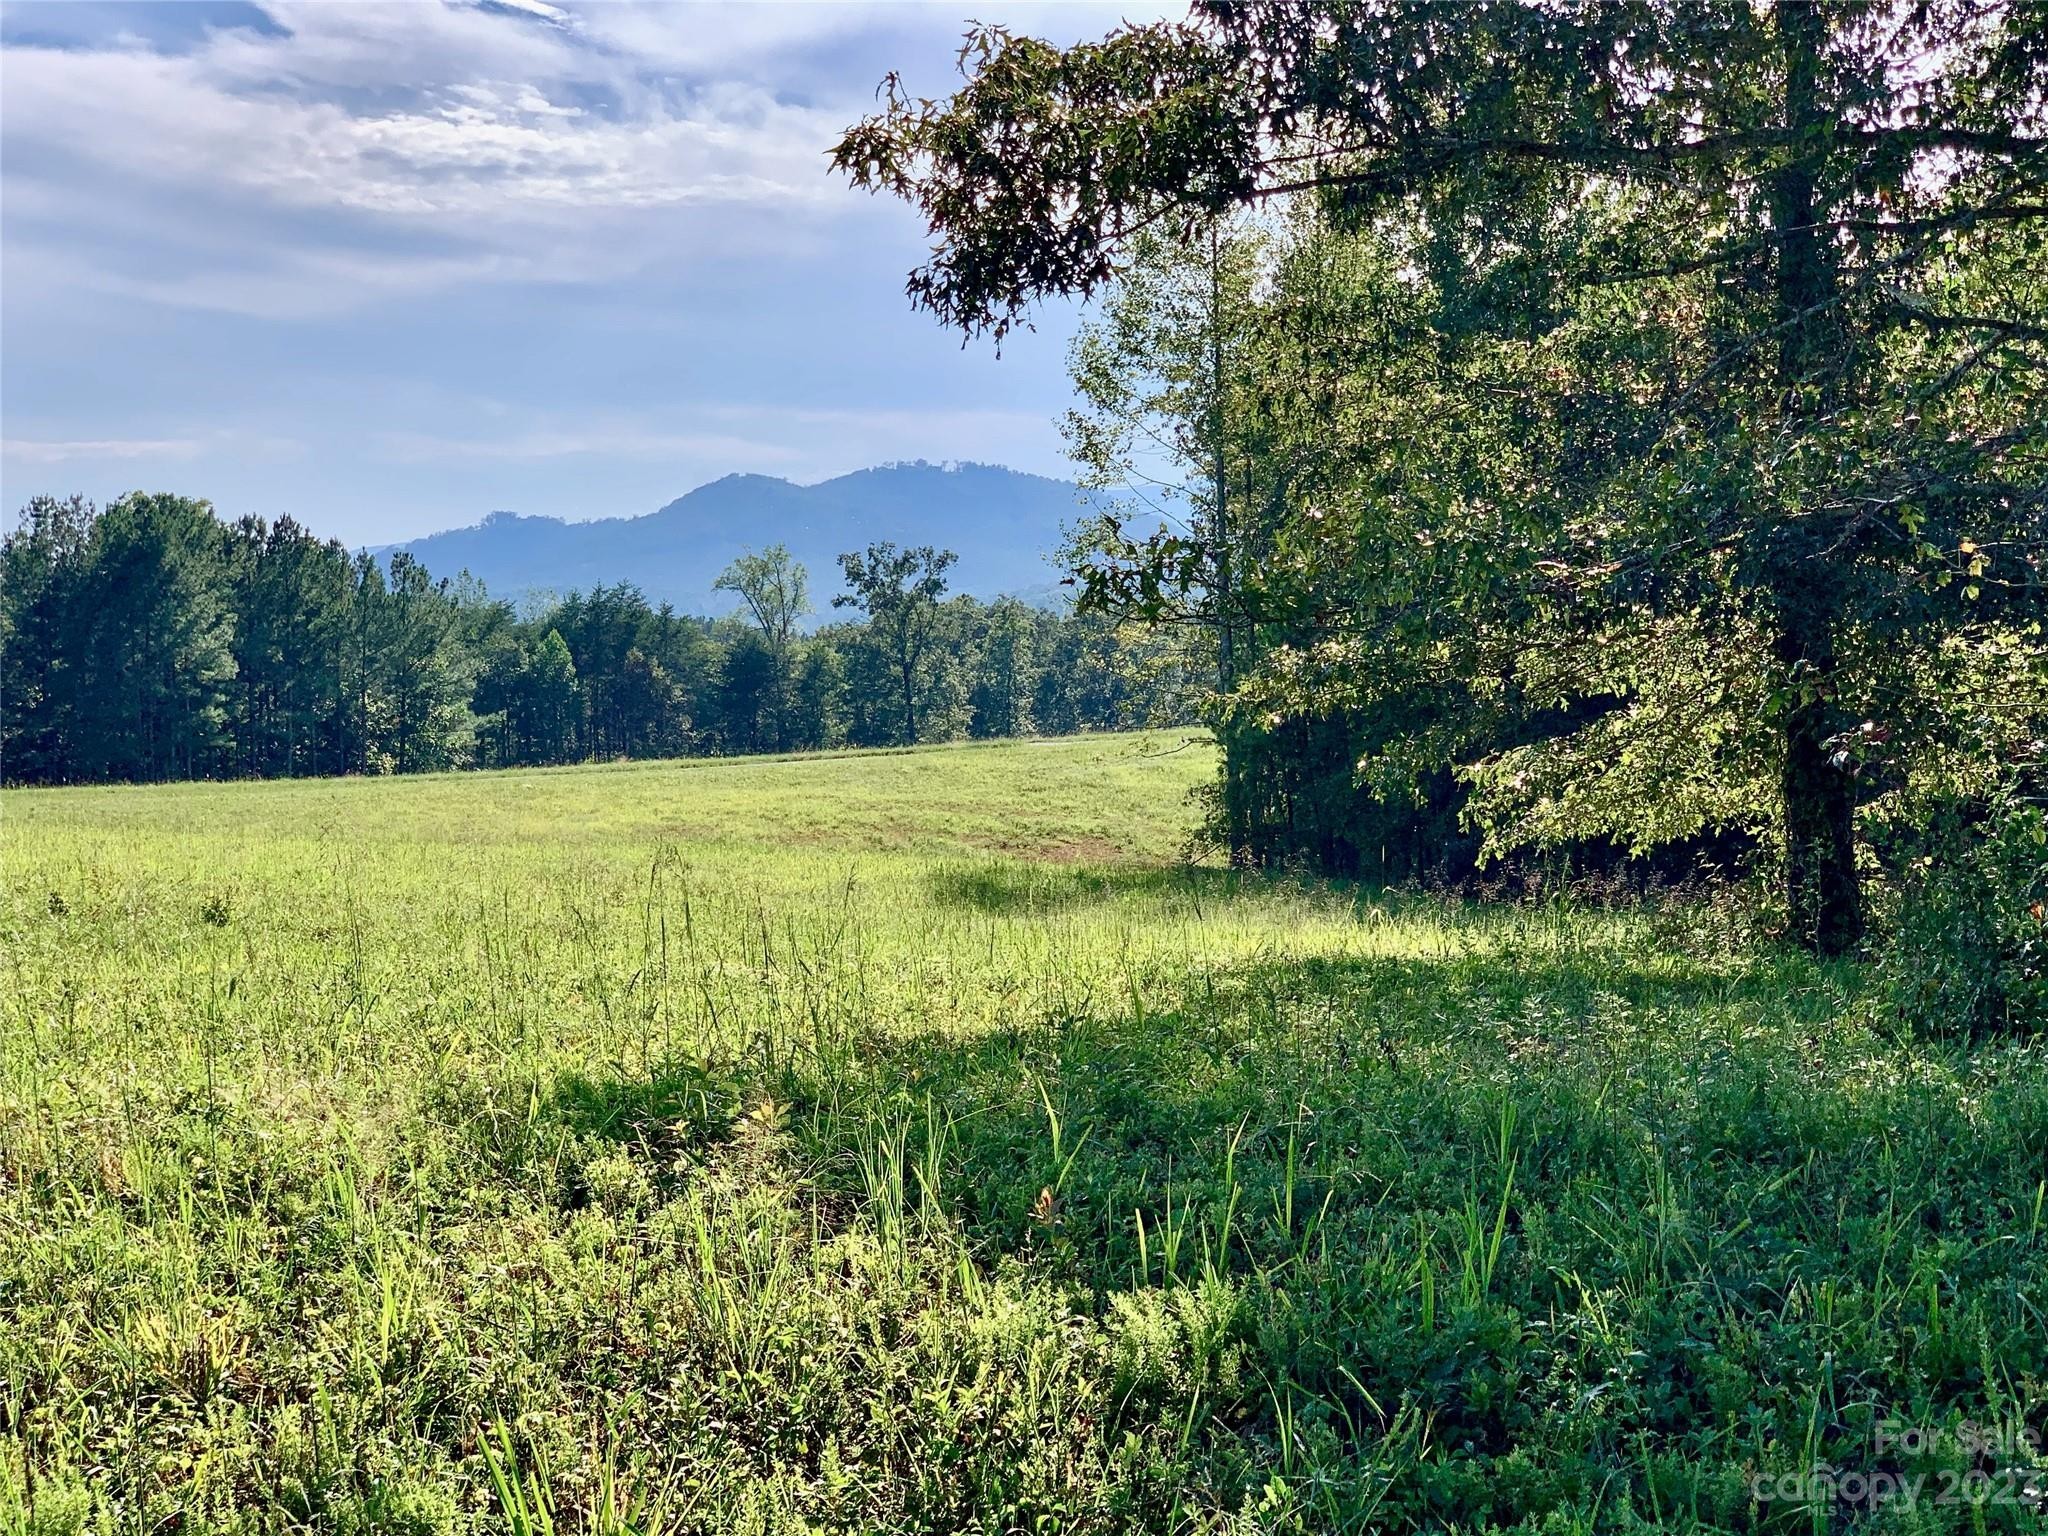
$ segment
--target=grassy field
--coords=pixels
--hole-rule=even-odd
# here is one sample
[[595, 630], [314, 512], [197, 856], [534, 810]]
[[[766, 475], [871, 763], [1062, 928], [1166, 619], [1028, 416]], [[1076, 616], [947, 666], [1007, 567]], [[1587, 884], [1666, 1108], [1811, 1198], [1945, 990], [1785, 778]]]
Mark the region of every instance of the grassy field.
[[2048, 1063], [2039, 1044], [1924, 1040], [1884, 1014], [1861, 972], [1733, 946], [1701, 915], [1467, 908], [1180, 865], [1209, 749], [1158, 734], [820, 759], [632, 765], [394, 780], [7, 793], [0, 826], [0, 1529], [503, 1532], [1273, 1530], [2039, 1531], [2026, 1474], [2048, 1402]]

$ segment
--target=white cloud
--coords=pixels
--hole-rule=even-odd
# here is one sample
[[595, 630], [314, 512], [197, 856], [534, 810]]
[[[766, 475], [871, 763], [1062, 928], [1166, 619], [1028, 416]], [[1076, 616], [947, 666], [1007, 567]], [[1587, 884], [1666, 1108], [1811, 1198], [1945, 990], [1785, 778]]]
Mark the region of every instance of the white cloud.
[[879, 462], [928, 456], [936, 442], [959, 458], [1009, 463], [1027, 468], [1058, 467], [1057, 434], [1044, 412], [995, 409], [804, 408], [768, 403], [706, 403], [679, 407], [660, 416], [597, 416], [515, 410], [495, 402], [473, 402], [472, 411], [493, 418], [491, 430], [479, 434], [382, 432], [374, 445], [380, 456], [405, 465], [441, 462], [528, 464], [579, 458], [671, 465], [692, 474], [704, 466], [736, 463], [799, 480], [821, 479]]
[[1060, 37], [1100, 32], [1126, 9], [1101, 5], [923, 6], [855, 4], [555, 4], [545, 0], [412, 0], [402, 4], [264, 0], [269, 26], [196, 29], [188, 48], [160, 50], [123, 35], [90, 47], [13, 45], [0, 50], [0, 131], [6, 135], [4, 242], [11, 276], [64, 273], [58, 288], [282, 318], [479, 280], [615, 281], [641, 270], [803, 242], [837, 220], [872, 218], [880, 207], [827, 174], [826, 150], [871, 102], [872, 80], [837, 57], [854, 38], [951, 38], [974, 10]]
[[595, 46], [660, 72], [721, 73], [746, 68], [773, 54], [798, 46], [823, 44], [872, 29], [892, 15], [901, 20], [903, 8], [864, 4], [748, 3], [684, 5], [667, 4], [599, 3], [582, 8], [574, 19], [581, 33]]
[[[783, 241], [782, 226], [856, 211], [862, 203], [826, 175], [824, 153], [852, 109], [790, 103], [753, 78], [665, 78], [613, 39], [594, 44], [580, 18], [547, 19], [557, 8], [434, 4], [397, 7], [278, 3], [267, 8], [283, 35], [240, 29], [209, 32], [189, 52], [157, 52], [127, 41], [93, 49], [11, 46], [0, 54], [9, 266], [51, 244], [76, 287], [267, 315], [317, 313], [382, 294], [492, 278], [606, 281], [648, 265]], [[121, 260], [140, 242], [150, 247], [146, 264]]]
[[140, 439], [63, 441], [7, 439], [0, 441], [0, 457], [26, 464], [44, 465], [76, 461], [163, 459], [183, 460], [196, 457], [205, 446], [199, 439]]
[[557, 7], [545, 3], [541, 0], [484, 0], [485, 9], [494, 6], [534, 15], [558, 23], [568, 23], [569, 14]]
[[401, 464], [456, 460], [526, 463], [578, 457], [665, 462], [727, 459], [768, 464], [786, 462], [794, 457], [793, 450], [769, 440], [719, 433], [665, 431], [655, 428], [596, 424], [579, 427], [549, 427], [499, 437], [475, 438], [408, 432], [382, 433], [378, 445], [385, 456]]
[[843, 114], [782, 104], [760, 86], [736, 81], [640, 92], [637, 113], [604, 116], [546, 92], [601, 82], [602, 74], [570, 70], [571, 57], [544, 52], [532, 62], [556, 65], [553, 77], [408, 79], [396, 66], [380, 87], [412, 97], [404, 106], [370, 106], [288, 93], [307, 58], [296, 37], [263, 41], [268, 70], [250, 74], [246, 56], [224, 73], [211, 49], [177, 57], [133, 50], [7, 49], [5, 127], [16, 163], [37, 148], [163, 189], [178, 186], [241, 191], [281, 206], [446, 220], [461, 217], [513, 222], [538, 210], [632, 208], [722, 200], [817, 200], [829, 194], [822, 155]]

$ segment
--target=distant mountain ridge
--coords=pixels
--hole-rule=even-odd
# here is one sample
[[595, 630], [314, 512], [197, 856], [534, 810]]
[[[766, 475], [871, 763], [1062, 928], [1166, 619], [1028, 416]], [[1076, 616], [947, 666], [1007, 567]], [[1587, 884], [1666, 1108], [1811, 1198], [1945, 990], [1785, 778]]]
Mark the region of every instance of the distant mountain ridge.
[[510, 597], [630, 582], [656, 602], [670, 602], [682, 613], [717, 614], [733, 610], [731, 595], [712, 591], [714, 580], [736, 555], [780, 542], [809, 570], [812, 603], [828, 618], [831, 598], [843, 588], [836, 557], [877, 540], [954, 549], [960, 557], [951, 574], [951, 589], [987, 598], [1010, 593], [1036, 602], [1055, 599], [1061, 574], [1051, 562], [1066, 527], [1085, 513], [1089, 495], [1072, 483], [979, 463], [933, 464], [920, 461], [866, 469], [808, 486], [757, 474], [735, 474], [699, 487], [647, 515], [580, 522], [496, 511], [476, 524], [377, 549], [380, 555], [406, 550], [438, 577], [469, 571], [495, 596]]

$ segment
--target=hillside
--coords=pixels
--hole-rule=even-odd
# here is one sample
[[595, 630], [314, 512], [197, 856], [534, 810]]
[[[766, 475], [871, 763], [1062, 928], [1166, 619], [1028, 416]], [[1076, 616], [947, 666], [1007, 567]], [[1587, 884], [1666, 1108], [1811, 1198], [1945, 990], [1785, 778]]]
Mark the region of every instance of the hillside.
[[878, 539], [951, 548], [961, 556], [953, 574], [953, 589], [986, 598], [1008, 593], [1043, 601], [1058, 593], [1059, 576], [1049, 559], [1082, 507], [1084, 493], [1069, 483], [989, 465], [943, 466], [919, 462], [867, 469], [809, 486], [763, 475], [735, 474], [695, 489], [648, 515], [577, 522], [497, 511], [475, 526], [442, 532], [382, 550], [406, 550], [439, 576], [468, 570], [496, 594], [511, 597], [538, 590], [566, 591], [626, 580], [684, 612], [722, 613], [734, 606], [729, 596], [711, 590], [718, 573], [740, 552], [781, 541], [810, 570], [814, 602], [824, 611], [839, 586], [836, 556]]

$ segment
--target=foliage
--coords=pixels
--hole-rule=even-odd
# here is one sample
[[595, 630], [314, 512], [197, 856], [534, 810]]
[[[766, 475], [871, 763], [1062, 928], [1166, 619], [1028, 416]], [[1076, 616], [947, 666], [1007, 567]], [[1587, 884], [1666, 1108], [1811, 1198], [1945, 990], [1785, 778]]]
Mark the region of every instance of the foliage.
[[2037, 1027], [2048, 1021], [2048, 821], [2037, 773], [2006, 783], [1970, 810], [1945, 806], [1928, 834], [1916, 840], [1900, 894], [1901, 909], [1881, 965], [1900, 1014], [1916, 1028], [1977, 1030]]
[[[1268, 591], [1243, 574], [1243, 602], [1276, 618], [1251, 713], [1381, 733], [1356, 712], [1416, 686], [1444, 697], [1443, 729], [1392, 744], [1397, 759], [1477, 769], [1473, 811], [1495, 848], [1595, 836], [1638, 847], [1735, 828], [1776, 849], [1788, 930], [1826, 953], [1852, 948], [1862, 931], [1860, 828], [1879, 783], [1969, 772], [1925, 733], [1958, 650], [1991, 660], [2039, 644], [2048, 530], [2048, 286], [2048, 33], [2036, 4], [1702, 6], [1685, 3], [1478, 6], [1216, 0], [1183, 23], [1133, 27], [1063, 51], [989, 27], [971, 36], [954, 98], [914, 101], [894, 89], [836, 150], [843, 172], [919, 205], [935, 241], [909, 292], [947, 323], [1000, 336], [1037, 297], [1109, 290], [1103, 343], [1079, 354], [1078, 382], [1109, 420], [1156, 402], [1212, 449], [1254, 442], [1255, 479], [1274, 488], [1267, 526], [1221, 542], [1270, 559]], [[1288, 221], [1322, 227], [1226, 307], [1174, 313], [1173, 262], [1198, 263], [1230, 209], [1255, 204]], [[1163, 614], [1217, 569], [1210, 538], [1111, 550], [1120, 592]], [[1261, 387], [1172, 395], [1179, 365], [1227, 332]], [[1226, 810], [1233, 844], [1249, 845], [1249, 823], [1227, 810], [1244, 755], [1226, 714]], [[1133, 303], [1165, 345], [1120, 348]], [[1168, 393], [1141, 388], [1151, 358]]]
[[886, 660], [896, 691], [899, 740], [911, 744], [921, 740], [920, 707], [923, 703], [923, 732], [932, 729], [934, 683], [945, 676], [934, 664], [940, 598], [946, 590], [945, 572], [958, 558], [952, 551], [939, 551], [928, 545], [899, 550], [892, 542], [871, 543], [865, 551], [844, 553], [839, 559], [848, 591], [834, 598], [834, 607], [854, 607], [863, 612]]
[[[384, 562], [314, 538], [288, 519], [221, 524], [205, 502], [137, 494], [100, 513], [81, 499], [33, 501], [0, 549], [0, 773], [15, 783], [436, 771], [453, 768], [896, 744], [918, 739], [1120, 728], [1189, 718], [1193, 691], [1154, 639], [1107, 629], [1099, 620], [959, 597], [943, 604], [913, 583], [898, 597], [870, 593], [881, 619], [802, 635], [796, 626], [808, 608], [806, 572], [778, 548], [739, 561], [728, 574], [752, 621], [683, 618], [622, 582], [551, 600], [520, 616], [468, 577], [438, 581], [403, 551]], [[951, 553], [915, 552], [935, 572]], [[1099, 666], [1077, 664], [1083, 635]]]
[[[757, 720], [765, 710], [766, 726], [748, 735], [760, 734], [774, 750], [786, 750], [791, 746], [788, 690], [792, 682], [791, 649], [800, 619], [811, 611], [806, 568], [791, 559], [787, 548], [777, 543], [758, 555], [750, 551], [735, 560], [714, 583], [714, 589], [735, 592], [760, 630], [766, 661], [765, 678], [744, 686], [763, 695], [747, 713]], [[748, 651], [736, 646], [728, 649], [726, 663], [729, 675], [737, 664], [743, 672]], [[739, 750], [754, 750], [750, 744]]]
[[758, 555], [749, 551], [731, 563], [714, 584], [714, 589], [732, 592], [739, 596], [760, 630], [770, 650], [780, 656], [794, 640], [799, 620], [811, 611], [805, 567], [792, 560], [785, 546], [774, 544]]
[[1035, 729], [1031, 700], [1035, 681], [1044, 674], [1037, 672], [1035, 650], [1036, 630], [1030, 609], [1014, 599], [1003, 599], [990, 606], [981, 616], [974, 639], [975, 665], [968, 696], [972, 735], [986, 738], [1031, 735]]
[[210, 507], [177, 496], [126, 496], [79, 529], [76, 502], [54, 516], [46, 505], [28, 519], [28, 547], [52, 562], [44, 570], [26, 574], [25, 596], [39, 611], [10, 626], [14, 646], [38, 635], [52, 648], [28, 664], [41, 680], [33, 697], [50, 708], [40, 735], [94, 778], [192, 774], [214, 759], [226, 740], [227, 688], [234, 673], [221, 546]]

